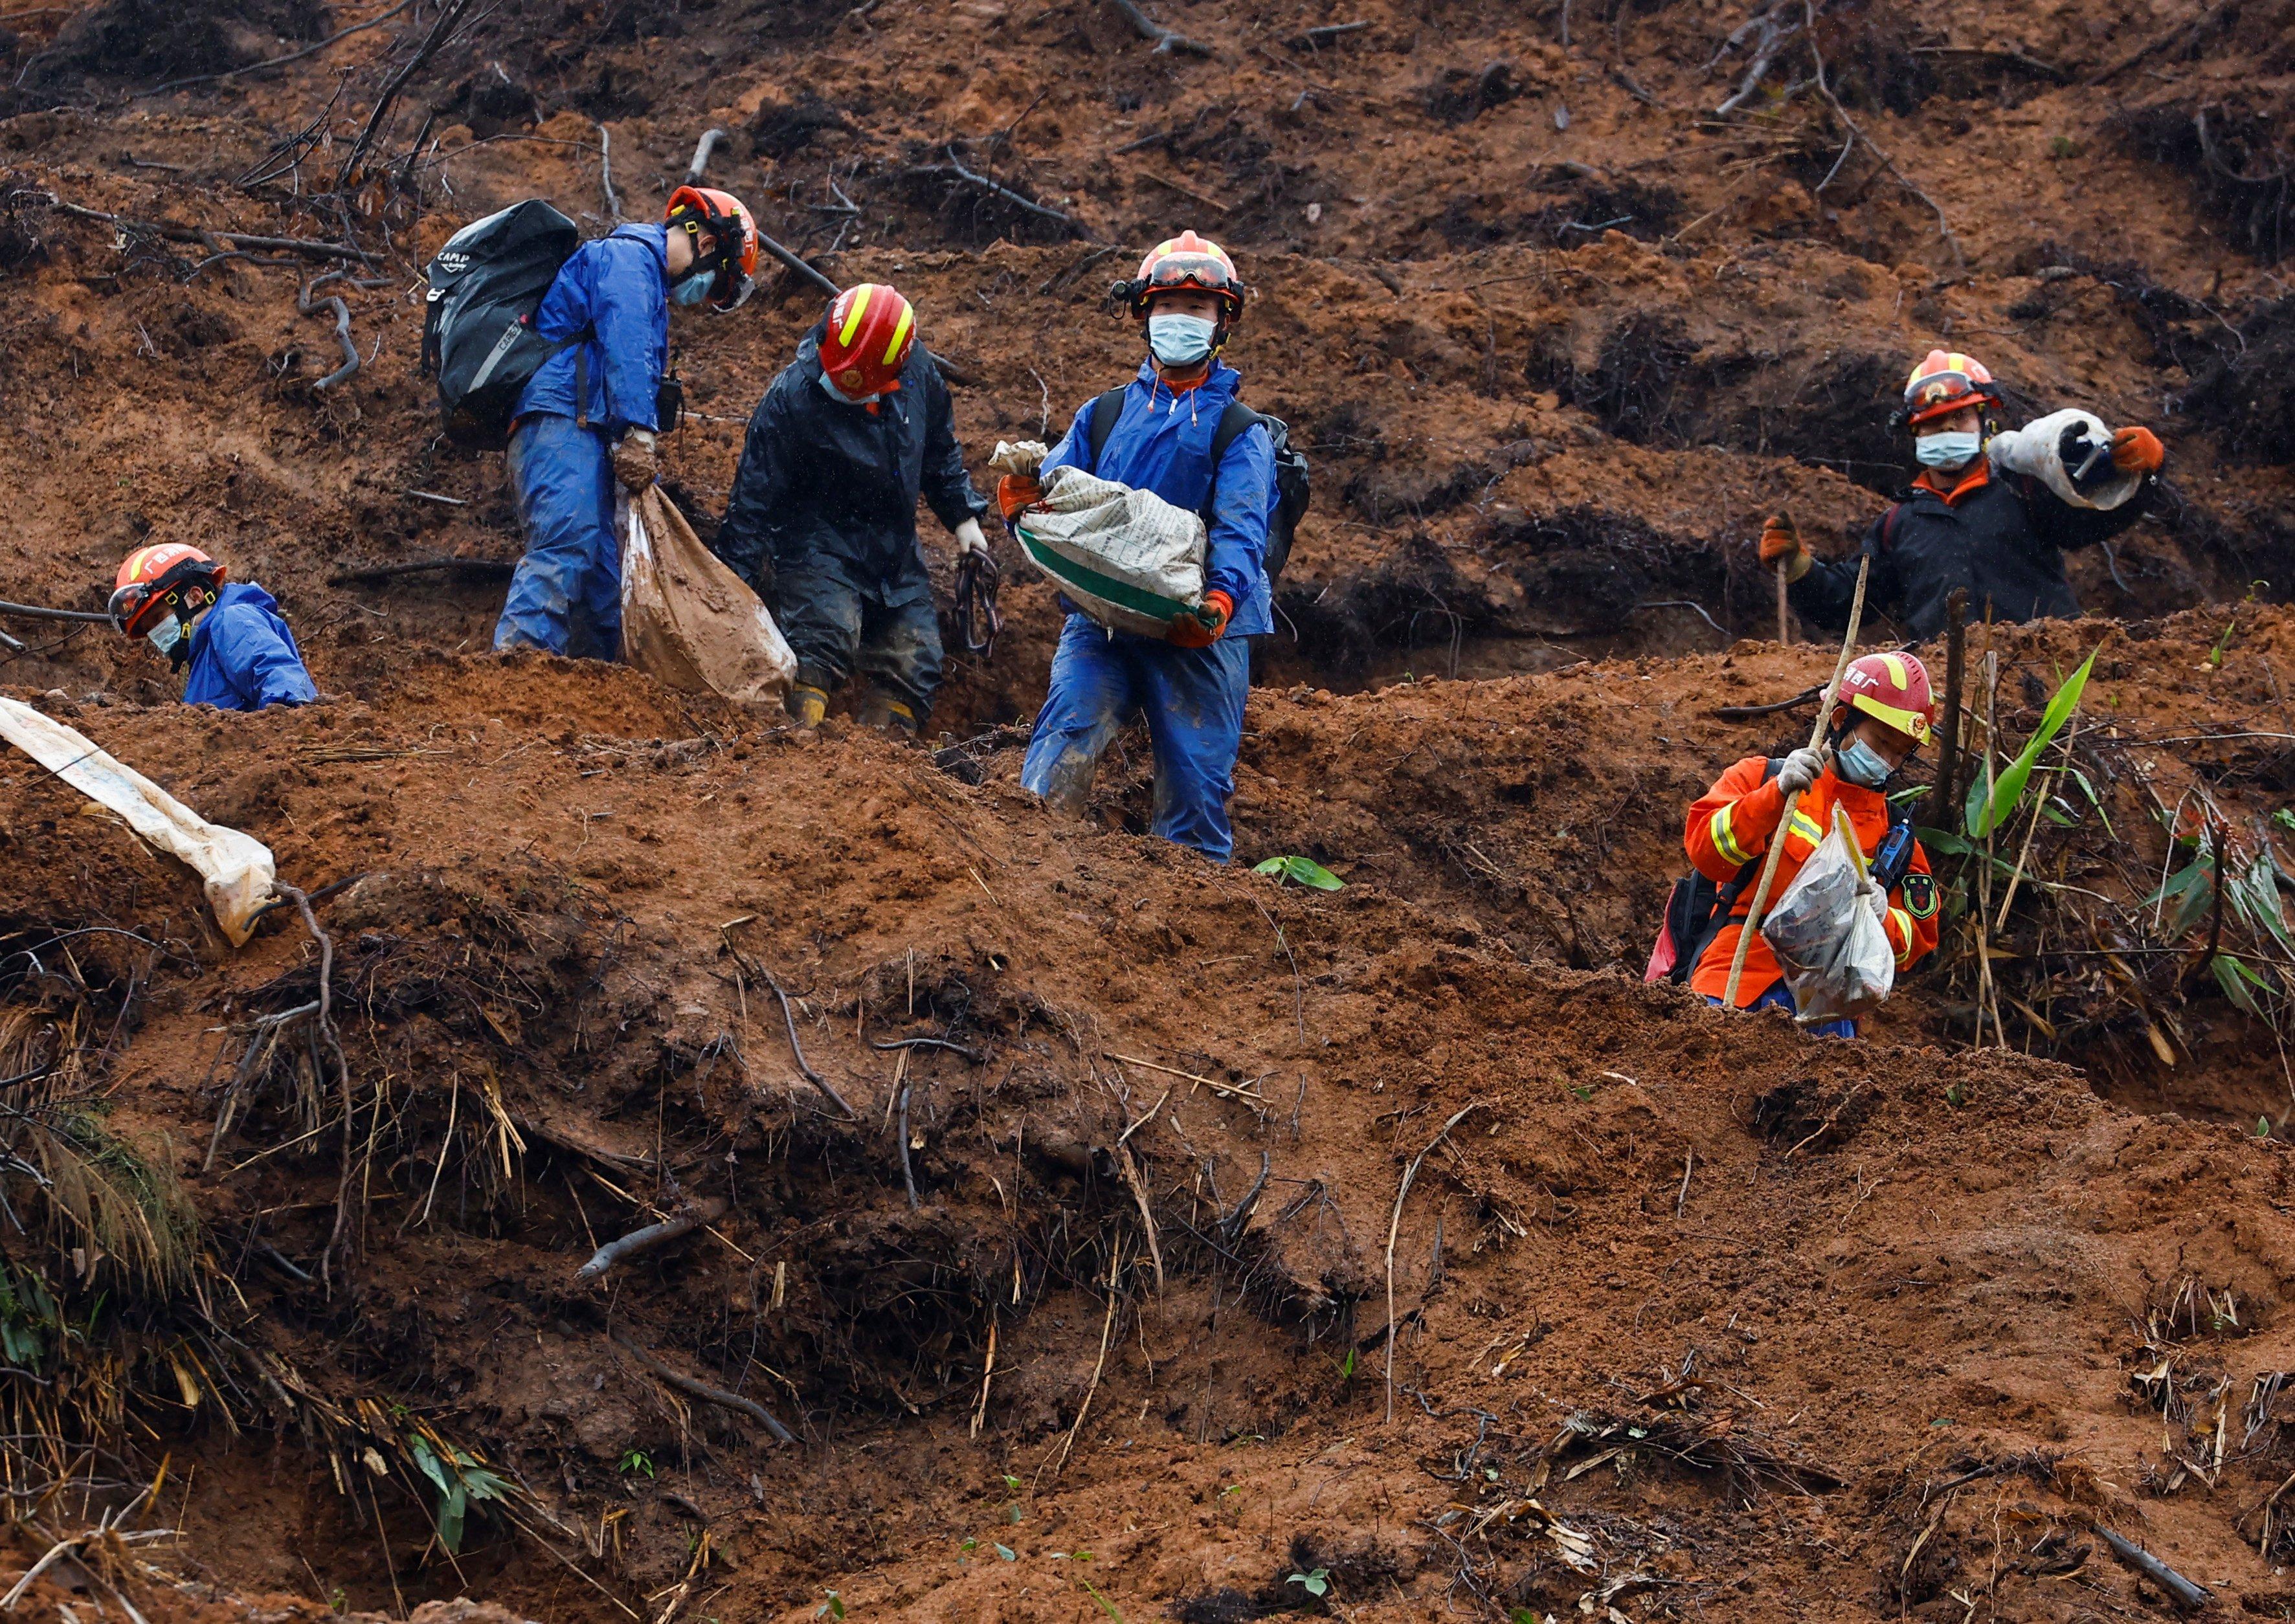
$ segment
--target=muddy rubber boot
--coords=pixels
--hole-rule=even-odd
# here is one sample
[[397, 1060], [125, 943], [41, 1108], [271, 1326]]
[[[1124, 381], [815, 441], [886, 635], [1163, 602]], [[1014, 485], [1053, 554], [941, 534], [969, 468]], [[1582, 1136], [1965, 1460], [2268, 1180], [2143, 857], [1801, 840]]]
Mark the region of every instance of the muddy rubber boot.
[[882, 689], [872, 688], [860, 707], [859, 720], [866, 724], [913, 739], [919, 736], [920, 725], [915, 708], [908, 700]]
[[820, 688], [800, 682], [793, 685], [784, 703], [788, 712], [798, 726], [809, 730], [818, 728], [823, 720], [829, 696]]

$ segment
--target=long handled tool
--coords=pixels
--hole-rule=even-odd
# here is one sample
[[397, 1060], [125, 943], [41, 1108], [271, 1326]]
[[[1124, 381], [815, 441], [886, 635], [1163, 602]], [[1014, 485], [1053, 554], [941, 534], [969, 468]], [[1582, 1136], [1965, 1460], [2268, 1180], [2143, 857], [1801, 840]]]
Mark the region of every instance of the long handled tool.
[[[1724, 999], [1725, 1008], [1737, 1008], [1737, 994], [1751, 942], [1762, 921], [1801, 792], [1795, 791], [1785, 796], [1783, 812], [1771, 839], [1754, 896], [1736, 943]], [[1841, 682], [1856, 646], [1872, 558], [1867, 552], [1861, 561], [1847, 629], [1834, 672], [1819, 703], [1808, 748], [1819, 748]]]
[[69, 610], [0, 600], [0, 617], [23, 618], [70, 623], [110, 624], [111, 617], [106, 613], [92, 611]]
[[1790, 645], [1792, 641], [1788, 600], [1788, 582], [1785, 566], [1781, 561], [1776, 570], [1776, 589], [1778, 632], [1778, 640], [1781, 643]]

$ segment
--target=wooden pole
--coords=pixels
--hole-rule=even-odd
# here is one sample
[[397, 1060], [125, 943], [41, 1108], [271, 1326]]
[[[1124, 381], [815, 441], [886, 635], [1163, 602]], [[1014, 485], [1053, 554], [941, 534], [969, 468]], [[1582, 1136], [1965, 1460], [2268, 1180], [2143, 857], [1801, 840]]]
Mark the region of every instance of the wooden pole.
[[1966, 588], [1957, 588], [1948, 596], [1944, 701], [1933, 803], [1929, 820], [1938, 827], [1959, 833], [1956, 783], [1961, 755], [1963, 693], [1964, 680]]
[[1778, 641], [1783, 644], [1790, 645], [1793, 641], [1790, 624], [1788, 597], [1788, 583], [1785, 564], [1781, 561], [1776, 568], [1776, 592], [1778, 633]]
[[[1785, 796], [1782, 816], [1771, 839], [1754, 896], [1736, 944], [1724, 998], [1725, 1008], [1737, 1008], [1737, 995], [1751, 942], [1761, 922], [1780, 862], [1787, 832], [1798, 804], [1799, 791]], [[1812, 750], [1820, 747], [1839, 687], [1857, 643], [1873, 554], [1867, 552], [1862, 558], [1846, 632], [1834, 672], [1820, 699], [1809, 746]]]

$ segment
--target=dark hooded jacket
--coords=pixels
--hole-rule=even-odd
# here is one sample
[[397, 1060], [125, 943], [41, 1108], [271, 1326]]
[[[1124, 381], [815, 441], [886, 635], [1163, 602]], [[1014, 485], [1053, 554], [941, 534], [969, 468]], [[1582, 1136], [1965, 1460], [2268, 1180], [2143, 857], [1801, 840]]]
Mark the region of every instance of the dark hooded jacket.
[[779, 374], [753, 414], [727, 509], [713, 547], [720, 558], [764, 594], [781, 572], [818, 570], [834, 574], [867, 599], [885, 606], [902, 606], [930, 592], [914, 518], [919, 494], [947, 528], [987, 514], [990, 505], [972, 484], [957, 447], [947, 388], [923, 343], [913, 344], [896, 388], [870, 405], [849, 404], [830, 396], [821, 384], [819, 347], [823, 329], [819, 325], [800, 342], [796, 360]]
[[1873, 556], [1866, 607], [1891, 615], [1916, 639], [1926, 640], [1944, 631], [1948, 597], [1957, 588], [1968, 589], [1967, 619], [2015, 622], [2079, 616], [2081, 608], [2066, 576], [2063, 552], [2107, 542], [2128, 528], [2149, 507], [2157, 481], [2147, 478], [2127, 501], [2110, 511], [2076, 508], [2061, 500], [2036, 476], [2000, 472], [1981, 457], [1956, 477], [1923, 475], [1906, 496], [1871, 526], [1858, 553], [1838, 561], [1818, 560], [1788, 592], [1792, 608], [1812, 623], [1838, 631], [1846, 629], [1861, 556]]

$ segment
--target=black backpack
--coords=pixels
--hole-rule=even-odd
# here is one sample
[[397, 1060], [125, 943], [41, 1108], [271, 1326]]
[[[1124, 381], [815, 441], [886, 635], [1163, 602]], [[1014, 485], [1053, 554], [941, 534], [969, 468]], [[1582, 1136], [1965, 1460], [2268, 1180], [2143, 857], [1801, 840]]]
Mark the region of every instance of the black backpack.
[[527, 200], [475, 222], [454, 234], [429, 264], [421, 370], [437, 379], [445, 432], [450, 442], [474, 450], [501, 449], [507, 442], [511, 416], [520, 395], [541, 364], [577, 339], [552, 344], [535, 330], [535, 314], [559, 270], [579, 245], [580, 233], [574, 222], [541, 200]]
[[[1311, 504], [1310, 468], [1307, 459], [1290, 444], [1288, 425], [1279, 418], [1258, 412], [1238, 402], [1229, 403], [1215, 429], [1209, 453], [1213, 476], [1199, 513], [1208, 529], [1215, 507], [1218, 466], [1235, 440], [1256, 423], [1266, 427], [1272, 443], [1278, 500], [1263, 557], [1263, 567], [1271, 585], [1278, 580], [1287, 562], [1298, 524]], [[1128, 385], [1106, 391], [1095, 400], [1090, 441], [1094, 470], [1121, 414]]]

